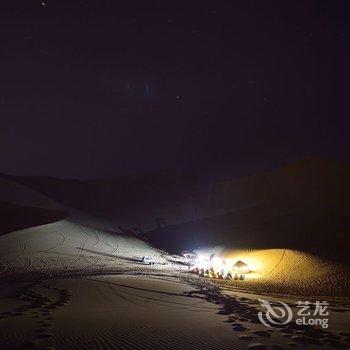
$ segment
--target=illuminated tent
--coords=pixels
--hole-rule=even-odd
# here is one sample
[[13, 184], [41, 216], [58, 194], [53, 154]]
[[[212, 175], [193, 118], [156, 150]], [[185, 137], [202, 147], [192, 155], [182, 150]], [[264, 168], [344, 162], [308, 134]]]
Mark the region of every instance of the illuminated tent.
[[233, 266], [234, 269], [243, 270], [245, 271], [248, 270], [248, 265], [242, 261], [240, 260], [238, 260]]

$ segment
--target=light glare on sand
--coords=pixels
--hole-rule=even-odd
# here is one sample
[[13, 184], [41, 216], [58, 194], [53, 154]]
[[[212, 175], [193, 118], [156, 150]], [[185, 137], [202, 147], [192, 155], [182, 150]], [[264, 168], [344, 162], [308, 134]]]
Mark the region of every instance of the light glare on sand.
[[[258, 260], [247, 256], [241, 256], [233, 258], [224, 258], [220, 256], [207, 256], [204, 254], [199, 254], [195, 260], [194, 267], [200, 270], [213, 270], [217, 273], [227, 276], [229, 274], [233, 275], [236, 274], [243, 274], [249, 278], [255, 278], [259, 276], [257, 272], [261, 267], [262, 263]], [[243, 266], [235, 266], [237, 262], [241, 262]]]

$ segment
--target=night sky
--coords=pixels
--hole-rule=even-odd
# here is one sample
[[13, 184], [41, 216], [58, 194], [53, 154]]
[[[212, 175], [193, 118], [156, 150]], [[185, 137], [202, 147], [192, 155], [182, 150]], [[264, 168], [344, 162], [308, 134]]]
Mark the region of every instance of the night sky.
[[45, 175], [83, 178], [106, 177], [129, 173], [164, 170], [189, 172], [207, 177], [226, 177], [244, 175], [272, 168], [307, 155], [327, 156], [349, 162], [350, 60], [350, 1], [185, 1], [134, 2], [130, 1], [26, 0], [22, 1], [2, 1], [0, 7], [0, 78], [0, 172], [19, 175]]

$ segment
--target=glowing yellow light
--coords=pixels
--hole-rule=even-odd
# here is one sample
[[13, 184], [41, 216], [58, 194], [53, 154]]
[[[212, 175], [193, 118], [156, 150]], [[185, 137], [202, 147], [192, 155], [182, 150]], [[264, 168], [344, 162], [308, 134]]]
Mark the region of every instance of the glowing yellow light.
[[220, 256], [210, 256], [207, 254], [198, 254], [194, 265], [198, 270], [202, 270], [205, 276], [211, 276], [217, 278], [229, 278], [240, 277], [243, 275], [244, 278], [254, 278], [259, 277], [259, 271], [261, 270], [262, 264], [259, 260], [251, 257], [247, 255], [237, 256], [234, 258], [224, 258]]

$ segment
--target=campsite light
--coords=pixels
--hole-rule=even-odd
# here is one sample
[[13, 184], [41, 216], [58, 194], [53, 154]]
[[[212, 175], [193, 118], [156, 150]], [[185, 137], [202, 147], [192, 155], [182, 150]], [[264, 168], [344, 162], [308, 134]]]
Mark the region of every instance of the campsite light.
[[258, 267], [261, 267], [261, 263], [252, 258], [248, 256], [243, 256], [232, 258], [224, 258], [218, 255], [201, 253], [197, 253], [197, 256], [193, 263], [193, 266], [197, 272], [202, 273], [204, 276], [218, 278], [233, 278], [238, 275], [238, 277], [243, 275], [243, 278], [254, 278], [259, 277]]
[[224, 265], [223, 263], [223, 259], [219, 257], [214, 256], [212, 259], [212, 260], [211, 264], [215, 271], [218, 271], [222, 269]]
[[208, 259], [202, 254], [198, 254], [198, 255], [195, 261], [195, 267], [197, 267], [199, 269], [208, 269], [209, 267], [209, 259]]

